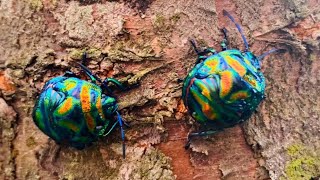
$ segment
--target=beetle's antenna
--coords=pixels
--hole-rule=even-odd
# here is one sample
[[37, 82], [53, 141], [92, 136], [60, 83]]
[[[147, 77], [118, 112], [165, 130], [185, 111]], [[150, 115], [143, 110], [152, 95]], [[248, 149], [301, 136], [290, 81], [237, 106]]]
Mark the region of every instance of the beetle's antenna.
[[225, 10], [223, 10], [223, 15], [228, 17], [236, 26], [238, 30], [241, 35], [242, 38], [244, 42], [245, 47], [245, 51], [249, 51], [249, 46], [245, 37], [239, 24], [235, 22], [234, 18]]
[[196, 44], [194, 40], [192, 39], [193, 40], [189, 40], [196, 53], [199, 55], [200, 52], [199, 51], [197, 47], [196, 48]]
[[287, 51], [284, 49], [276, 49], [274, 48], [270, 50], [257, 57], [260, 61], [261, 60], [266, 56], [272, 53], [277, 52], [281, 52], [279, 53]]
[[118, 120], [120, 126], [121, 132], [122, 143], [123, 155], [124, 160], [125, 158], [125, 133], [123, 127], [123, 120], [121, 116], [118, 111], [116, 111]]

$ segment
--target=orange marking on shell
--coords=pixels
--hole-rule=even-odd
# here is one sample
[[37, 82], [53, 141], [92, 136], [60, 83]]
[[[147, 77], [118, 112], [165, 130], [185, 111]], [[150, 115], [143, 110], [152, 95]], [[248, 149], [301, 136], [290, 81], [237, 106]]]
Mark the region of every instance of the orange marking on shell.
[[201, 107], [201, 109], [204, 114], [208, 119], [212, 120], [216, 119], [216, 115], [213, 110], [207, 102], [202, 99], [202, 97], [196, 93], [192, 93], [194, 97], [197, 102]]
[[212, 107], [208, 104], [204, 104], [202, 107], [202, 110], [204, 114], [207, 118], [211, 120], [215, 120], [216, 119], [216, 115], [213, 111]]
[[87, 126], [90, 131], [93, 131], [95, 127], [95, 123], [94, 119], [91, 115], [91, 108], [90, 95], [90, 91], [88, 86], [84, 85], [82, 88], [80, 95], [80, 99], [83, 113], [84, 113], [84, 118], [85, 116]]
[[103, 118], [105, 118], [102, 107], [101, 100], [101, 96], [100, 96], [97, 98], [96, 107], [98, 109], [99, 115]]
[[76, 82], [72, 81], [68, 81], [66, 84], [66, 90], [70, 90], [74, 88], [76, 86]]
[[207, 66], [210, 67], [210, 71], [208, 73], [212, 74], [217, 73], [222, 70], [220, 68], [219, 66], [220, 62], [220, 60], [216, 58], [215, 58], [207, 60], [203, 63]]
[[212, 100], [211, 95], [210, 97], [210, 92], [208, 88], [205, 84], [201, 83], [199, 83], [198, 82], [197, 87], [198, 85], [201, 90], [202, 95], [204, 95], [207, 99]]
[[88, 87], [84, 85], [82, 88], [81, 92], [80, 93], [80, 98], [82, 109], [82, 111], [86, 113], [86, 112], [90, 112], [91, 108], [90, 97], [90, 92]]
[[247, 97], [249, 96], [247, 92], [242, 91], [238, 91], [240, 92], [233, 93], [230, 98], [232, 100], [236, 100], [249, 98]]
[[246, 68], [238, 61], [229, 56], [225, 57], [229, 65], [242, 77], [246, 74]]
[[73, 123], [65, 120], [61, 120], [63, 121], [59, 121], [59, 124], [68, 128], [69, 129], [70, 129], [75, 132], [78, 132], [80, 128]]
[[59, 108], [58, 111], [59, 114], [63, 114], [67, 113], [70, 109], [72, 109], [73, 106], [72, 99], [71, 97], [68, 97]]
[[94, 119], [91, 115], [90, 113], [84, 113], [84, 118], [85, 116], [87, 126], [90, 131], [93, 131], [96, 125]]
[[211, 69], [211, 71], [215, 71], [216, 70], [218, 65], [219, 65], [219, 61], [216, 59], [208, 59], [210, 60], [206, 60], [204, 63], [205, 65], [210, 67]]
[[224, 71], [220, 73], [220, 79], [221, 77], [220, 84], [220, 96], [223, 97], [224, 97], [231, 91], [233, 83], [233, 75], [231, 71]]
[[251, 76], [253, 75], [247, 75], [243, 77], [245, 81], [246, 81], [254, 87], [258, 88], [257, 87], [257, 81]]

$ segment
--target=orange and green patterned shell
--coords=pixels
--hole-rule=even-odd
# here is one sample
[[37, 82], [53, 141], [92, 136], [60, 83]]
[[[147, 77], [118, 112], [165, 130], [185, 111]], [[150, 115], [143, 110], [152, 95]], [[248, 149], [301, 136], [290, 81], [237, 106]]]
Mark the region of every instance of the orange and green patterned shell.
[[250, 52], [243, 53], [238, 50], [232, 49], [234, 50], [226, 50], [208, 57], [203, 61], [195, 66], [188, 75], [184, 81], [182, 98], [189, 112], [194, 119], [200, 123], [207, 125], [214, 129], [221, 129], [234, 126], [240, 122], [248, 119], [255, 110], [264, 97], [265, 83], [265, 79], [263, 75], [260, 71], [260, 67], [259, 60]]
[[117, 109], [116, 99], [103, 94], [101, 88], [95, 84], [73, 77], [60, 76], [51, 79], [45, 84], [41, 93], [35, 105], [33, 112], [33, 118], [36, 125], [47, 135], [53, 139], [58, 143], [65, 143], [74, 147], [81, 149], [95, 141], [105, 133], [111, 119], [113, 119], [113, 115]]

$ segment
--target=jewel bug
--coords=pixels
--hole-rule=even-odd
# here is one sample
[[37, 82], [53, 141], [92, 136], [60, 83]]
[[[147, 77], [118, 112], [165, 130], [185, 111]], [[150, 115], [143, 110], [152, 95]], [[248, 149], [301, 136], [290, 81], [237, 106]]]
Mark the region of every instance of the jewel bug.
[[195, 66], [188, 74], [183, 83], [182, 94], [182, 98], [189, 113], [200, 125], [201, 131], [189, 133], [188, 137], [188, 141], [185, 148], [188, 148], [192, 137], [208, 135], [216, 133], [226, 128], [232, 127], [248, 119], [256, 109], [260, 103], [264, 99], [265, 85], [265, 79], [261, 70], [260, 61], [267, 55], [284, 49], [273, 49], [257, 57], [250, 51], [249, 46], [239, 24], [236, 23], [234, 19], [227, 11], [223, 10], [223, 14], [229, 18], [234, 23], [242, 38], [245, 48], [244, 52], [238, 49], [228, 49], [228, 43], [227, 31], [224, 27], [222, 30], [224, 38], [221, 44], [222, 51], [218, 52], [212, 48], [207, 48], [203, 50], [198, 49], [194, 40], [190, 41], [193, 48], [198, 56]]
[[[123, 158], [125, 158], [125, 134], [123, 126], [125, 123], [118, 111], [118, 107], [117, 100], [108, 84], [111, 83], [121, 90], [124, 90], [123, 85], [115, 79], [111, 78], [107, 78], [102, 81], [99, 77], [95, 75], [86, 67], [82, 64], [78, 63], [87, 76], [90, 78], [91, 82], [81, 79], [80, 77], [69, 71], [61, 76], [55, 77], [46, 82], [35, 104], [32, 115], [34, 122], [40, 130], [54, 140], [59, 144], [66, 144], [78, 149], [82, 149], [96, 141], [101, 137], [106, 136], [119, 124], [121, 132], [123, 154]], [[82, 59], [84, 62], [86, 59], [86, 53], [84, 53]]]

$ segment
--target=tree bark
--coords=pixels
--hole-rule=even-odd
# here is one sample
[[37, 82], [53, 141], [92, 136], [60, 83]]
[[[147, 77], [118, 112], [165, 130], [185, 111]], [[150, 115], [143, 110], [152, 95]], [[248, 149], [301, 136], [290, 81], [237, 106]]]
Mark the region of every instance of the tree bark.
[[[201, 0], [135, 0], [127, 1], [85, 0], [80, 1], [26, 0], [20, 1], [9, 0], [0, 2], [0, 126], [0, 179], [238, 179], [308, 179], [320, 176], [320, 95], [320, 3], [316, 0], [289, 0], [273, 1], [239, 0], [223, 1]], [[195, 123], [187, 113], [181, 98], [181, 82], [194, 65], [196, 56], [188, 40], [195, 39], [200, 45], [219, 49], [223, 37], [220, 28], [227, 27], [231, 48], [244, 49], [243, 42], [234, 25], [222, 13], [223, 8], [231, 13], [241, 27], [250, 44], [250, 50], [257, 56], [273, 47], [287, 49], [286, 53], [271, 54], [262, 61], [262, 71], [266, 78], [266, 98], [252, 117], [244, 123], [211, 136], [195, 138], [192, 142], [189, 150], [184, 150], [187, 134], [194, 130]], [[46, 81], [55, 76], [61, 75], [68, 70], [81, 74], [76, 62], [80, 62], [83, 51], [88, 53], [88, 67], [101, 78], [114, 77], [131, 88], [127, 91], [117, 93], [121, 115], [131, 125], [126, 130], [127, 158], [122, 160], [121, 140], [118, 129], [90, 147], [80, 151], [73, 148], [57, 145], [37, 128], [33, 122], [31, 114], [37, 96]]]

